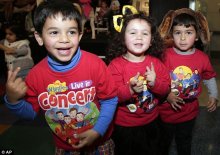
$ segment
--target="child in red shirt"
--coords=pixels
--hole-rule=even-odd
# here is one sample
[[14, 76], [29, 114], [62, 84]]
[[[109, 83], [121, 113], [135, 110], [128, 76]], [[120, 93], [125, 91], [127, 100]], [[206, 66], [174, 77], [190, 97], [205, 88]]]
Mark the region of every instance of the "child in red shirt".
[[198, 115], [199, 109], [199, 104], [198, 97], [202, 90], [201, 81], [203, 80], [208, 87], [209, 93], [209, 100], [207, 106], [209, 112], [216, 110], [217, 104], [218, 93], [216, 81], [216, 73], [213, 68], [207, 55], [195, 47], [195, 44], [200, 38], [204, 44], [208, 43], [209, 37], [208, 23], [203, 15], [188, 8], [183, 8], [175, 11], [171, 10], [165, 16], [160, 28], [161, 35], [165, 38], [170, 37], [172, 38], [168, 40], [173, 40], [172, 48], [167, 48], [165, 54], [164, 63], [170, 71], [171, 81], [171, 91], [168, 96], [166, 101], [159, 106], [160, 112], [162, 130], [161, 149], [163, 155], [168, 155], [171, 142], [175, 137], [178, 155], [190, 155], [191, 153], [192, 132], [195, 124], [195, 120]]

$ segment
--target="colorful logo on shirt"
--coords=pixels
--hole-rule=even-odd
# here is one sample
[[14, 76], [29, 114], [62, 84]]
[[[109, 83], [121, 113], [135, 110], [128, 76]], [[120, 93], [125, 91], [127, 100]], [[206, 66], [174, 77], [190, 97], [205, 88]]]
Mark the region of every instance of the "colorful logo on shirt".
[[89, 87], [92, 85], [92, 81], [90, 80], [84, 80], [86, 81], [74, 82], [69, 85], [69, 89], [72, 90], [80, 89], [84, 88]]
[[69, 89], [68, 88], [66, 85], [66, 82], [61, 83], [59, 80], [56, 80], [53, 84], [49, 84], [47, 88], [47, 90], [50, 95], [54, 95], [59, 92], [64, 92]]
[[185, 66], [177, 66], [171, 73], [171, 91], [176, 95], [186, 99], [192, 99], [196, 97], [198, 93], [198, 89], [201, 78], [200, 77], [199, 72], [196, 68], [193, 72], [189, 67]]
[[89, 80], [84, 81], [80, 82], [75, 82], [75, 84], [78, 83], [77, 89], [71, 90], [74, 88], [70, 86], [73, 84], [73, 83], [69, 85], [70, 87], [69, 89], [66, 85], [66, 82], [61, 82], [58, 80], [53, 83], [54, 84], [49, 84], [47, 88], [47, 91], [49, 92], [42, 92], [38, 97], [38, 102], [40, 106], [43, 110], [48, 110], [54, 108], [59, 108], [70, 109], [68, 108], [72, 105], [78, 105], [83, 106], [88, 103], [93, 101], [95, 97], [96, 93], [96, 91], [95, 87], [91, 87], [92, 82]]
[[79, 142], [79, 139], [77, 139], [76, 135], [81, 133], [93, 127], [97, 120], [99, 115], [99, 111], [95, 103], [94, 102], [90, 102], [83, 106], [76, 105], [72, 105], [67, 109], [63, 109], [53, 108], [47, 111], [46, 110], [45, 117], [47, 122], [50, 127], [54, 133], [64, 141], [70, 144], [71, 145], [75, 144]]

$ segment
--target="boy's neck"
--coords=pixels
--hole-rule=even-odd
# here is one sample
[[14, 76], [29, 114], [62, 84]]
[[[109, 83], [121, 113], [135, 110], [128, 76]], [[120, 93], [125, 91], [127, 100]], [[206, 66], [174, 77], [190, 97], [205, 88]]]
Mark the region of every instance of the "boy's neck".
[[184, 51], [184, 52], [177, 49], [178, 48], [173, 47], [174, 51], [178, 54], [183, 55], [190, 55], [195, 53], [195, 48], [193, 48], [187, 51]]

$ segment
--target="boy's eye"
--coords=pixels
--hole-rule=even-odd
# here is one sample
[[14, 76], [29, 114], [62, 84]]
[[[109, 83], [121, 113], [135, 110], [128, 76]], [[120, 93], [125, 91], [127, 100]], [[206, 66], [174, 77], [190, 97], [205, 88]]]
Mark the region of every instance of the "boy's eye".
[[55, 35], [59, 33], [56, 31], [52, 31], [48, 34], [53, 35]]
[[68, 33], [73, 34], [71, 35], [78, 33], [75, 31], [71, 31]]
[[176, 35], [182, 34], [181, 33], [177, 31], [173, 33], [175, 34]]

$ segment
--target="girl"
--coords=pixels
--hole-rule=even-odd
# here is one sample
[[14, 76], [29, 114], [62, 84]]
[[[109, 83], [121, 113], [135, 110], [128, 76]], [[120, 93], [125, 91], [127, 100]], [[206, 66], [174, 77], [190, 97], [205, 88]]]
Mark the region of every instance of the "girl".
[[210, 112], [214, 111], [217, 105], [218, 91], [215, 77], [216, 73], [211, 65], [209, 58], [205, 53], [195, 48], [195, 44], [200, 38], [203, 44], [207, 44], [210, 38], [209, 37], [208, 23], [203, 15], [188, 8], [184, 8], [173, 11], [173, 9], [166, 14], [160, 28], [161, 35], [165, 38], [172, 37], [168, 40], [173, 40], [173, 47], [167, 49], [164, 62], [170, 71], [171, 79], [171, 91], [168, 96], [167, 101], [160, 105], [160, 115], [162, 120], [161, 124], [163, 133], [161, 143], [162, 148], [161, 149], [163, 155], [168, 155], [171, 142], [175, 137], [178, 155], [191, 155], [191, 149], [192, 133], [199, 110], [198, 96], [201, 92], [201, 80], [203, 79], [208, 88], [209, 95], [208, 110]]
[[31, 56], [31, 50], [29, 46], [29, 41], [26, 39], [25, 30], [23, 29], [18, 25], [8, 25], [5, 30], [6, 36], [6, 38], [0, 41], [0, 49], [4, 51], [5, 55], [5, 60], [7, 64], [8, 69], [12, 69], [13, 70], [17, 68], [18, 67], [22, 68], [21, 69], [18, 75], [20, 77], [24, 78], [32, 67], [33, 67], [34, 63]]
[[119, 102], [115, 117], [115, 129], [113, 134], [113, 138], [116, 146], [115, 151], [116, 155], [126, 154], [127, 155], [139, 154], [152, 155], [157, 154], [158, 138], [158, 127], [157, 120], [159, 112], [158, 111], [157, 105], [162, 98], [169, 92], [169, 76], [165, 67], [158, 58], [162, 58], [162, 48], [161, 39], [159, 35], [155, 24], [152, 19], [141, 13], [137, 13], [123, 17], [123, 25], [120, 33], [118, 33], [109, 47], [109, 59], [115, 58], [110, 63], [108, 67], [111, 72], [116, 83]]

